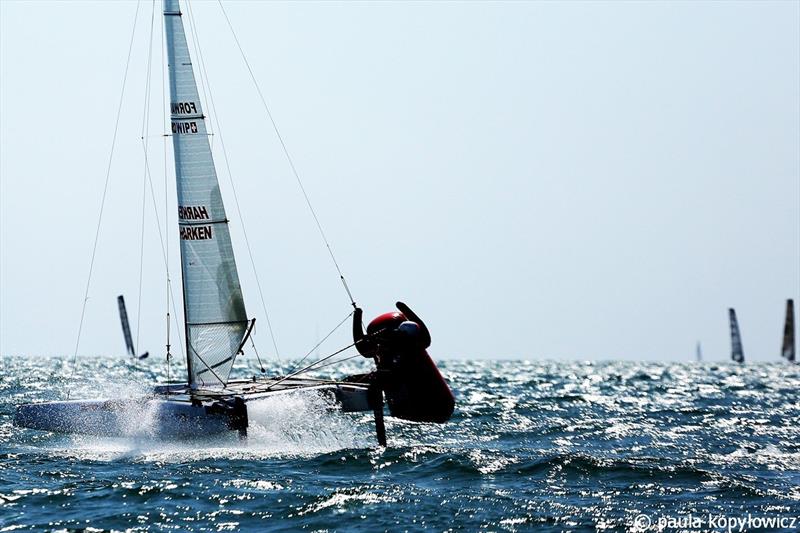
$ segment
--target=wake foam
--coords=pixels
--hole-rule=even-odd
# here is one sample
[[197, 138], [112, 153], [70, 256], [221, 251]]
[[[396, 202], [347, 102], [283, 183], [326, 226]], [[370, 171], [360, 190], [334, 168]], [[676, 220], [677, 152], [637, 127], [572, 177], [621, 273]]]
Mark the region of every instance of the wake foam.
[[157, 409], [153, 403], [133, 404], [118, 415], [127, 435], [123, 437], [100, 437], [77, 435], [59, 438], [64, 440], [49, 449], [50, 453], [90, 460], [175, 461], [189, 461], [221, 458], [230, 459], [250, 459], [316, 455], [344, 449], [366, 448], [375, 446], [374, 427], [371, 415], [342, 413], [332, 400], [314, 391], [298, 391], [248, 403], [249, 426], [247, 439], [240, 440], [234, 431], [209, 437], [175, 440], [156, 437]]
[[372, 422], [370, 417], [342, 413], [334, 401], [313, 391], [299, 391], [248, 403], [248, 413], [250, 425], [248, 432], [248, 442], [267, 449], [279, 449], [293, 453], [323, 453], [345, 448], [358, 448], [372, 445]]

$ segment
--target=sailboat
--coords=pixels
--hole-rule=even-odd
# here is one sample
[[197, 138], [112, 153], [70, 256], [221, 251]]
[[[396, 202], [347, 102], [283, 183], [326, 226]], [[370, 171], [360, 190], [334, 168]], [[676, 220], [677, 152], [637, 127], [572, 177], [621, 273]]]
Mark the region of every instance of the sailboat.
[[125, 301], [123, 295], [119, 295], [117, 299], [120, 318], [124, 339], [125, 341], [127, 354], [131, 357], [140, 359], [144, 359], [149, 356], [149, 352], [145, 352], [142, 354], [137, 356], [137, 354], [132, 337]]
[[744, 355], [738, 323], [735, 310], [730, 307], [729, 312], [730, 331], [731, 339], [731, 359], [737, 363], [744, 363]]
[[[177, 189], [181, 266], [185, 323], [187, 383], [156, 385], [148, 397], [119, 400], [69, 400], [18, 405], [15, 420], [16, 425], [47, 431], [111, 436], [128, 434], [130, 412], [147, 412], [153, 421], [152, 433], [161, 436], [193, 437], [231, 431], [247, 436], [249, 402], [291, 393], [311, 393], [326, 395], [343, 412], [373, 411], [379, 444], [386, 444], [383, 417], [384, 400], [380, 381], [359, 376], [351, 381], [313, 379], [303, 375], [313, 364], [291, 373], [270, 378], [230, 379], [231, 368], [252, 333], [255, 322], [246, 311], [225, 211], [206, 129], [206, 117], [201, 105], [178, 0], [164, 0], [163, 9], [168, 61], [171, 129]], [[390, 383], [394, 390], [402, 390], [393, 397], [395, 403], [413, 393], [415, 377], [409, 373]], [[448, 412], [434, 420], [443, 422], [453, 411], [450, 403]], [[391, 413], [393, 399], [386, 389]], [[424, 405], [424, 398], [415, 398], [419, 405]], [[431, 375], [440, 376], [434, 365]], [[360, 309], [356, 308], [360, 328]]]
[[794, 319], [794, 305], [792, 299], [788, 299], [786, 303], [786, 313], [783, 336], [781, 355], [790, 362], [795, 362], [796, 354], [795, 332]]
[[696, 344], [696, 360], [697, 362], [701, 362], [703, 358], [702, 357], [702, 352], [701, 343], [698, 341]]

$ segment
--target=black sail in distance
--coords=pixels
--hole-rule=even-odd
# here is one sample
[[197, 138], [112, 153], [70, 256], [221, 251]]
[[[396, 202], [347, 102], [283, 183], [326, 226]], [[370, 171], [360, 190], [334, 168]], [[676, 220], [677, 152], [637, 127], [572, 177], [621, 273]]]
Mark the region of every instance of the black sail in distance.
[[128, 355], [133, 356], [135, 355], [135, 349], [133, 343], [124, 297], [121, 295], [117, 298], [120, 318]]
[[744, 356], [740, 333], [735, 310], [732, 308], [729, 309], [729, 316], [731, 335], [731, 347], [732, 345], [731, 357], [734, 362], [740, 363], [744, 363]]
[[789, 361], [794, 363], [796, 355], [795, 327], [794, 324], [794, 305], [792, 299], [788, 299], [786, 307], [786, 315], [784, 327], [782, 348], [781, 355]]

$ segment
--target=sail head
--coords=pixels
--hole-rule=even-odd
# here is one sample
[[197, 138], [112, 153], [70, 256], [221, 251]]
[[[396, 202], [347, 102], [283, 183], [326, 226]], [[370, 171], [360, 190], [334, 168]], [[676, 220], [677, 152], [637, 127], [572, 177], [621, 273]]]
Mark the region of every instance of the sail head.
[[247, 329], [247, 319], [224, 206], [214, 164], [202, 108], [183, 24], [178, 0], [164, 0], [164, 11], [170, 86], [170, 114], [178, 198], [178, 216], [186, 328], [188, 376], [190, 385], [206, 387], [224, 387]]

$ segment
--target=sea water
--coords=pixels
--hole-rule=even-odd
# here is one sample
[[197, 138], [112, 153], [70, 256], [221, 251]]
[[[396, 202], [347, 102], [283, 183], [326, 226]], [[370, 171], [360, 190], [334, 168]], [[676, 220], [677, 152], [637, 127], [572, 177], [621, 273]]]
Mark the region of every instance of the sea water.
[[[297, 395], [251, 404], [249, 438], [241, 442], [234, 434], [191, 441], [168, 441], [148, 437], [146, 413], [131, 413], [130, 436], [115, 439], [58, 435], [17, 428], [11, 423], [15, 406], [23, 402], [70, 397], [133, 397], [147, 391], [147, 384], [167, 377], [163, 361], [149, 360], [137, 365], [110, 357], [80, 358], [72, 380], [70, 364], [58, 358], [3, 357], [0, 381], [0, 531], [58, 529], [157, 531], [299, 530], [318, 531], [477, 531], [712, 530], [717, 531], [800, 530], [800, 367], [778, 363], [770, 364], [505, 361], [445, 361], [440, 365], [458, 397], [453, 420], [443, 425], [416, 424], [387, 418], [388, 448], [377, 448], [371, 413], [344, 414], [330, 409], [323, 397]], [[365, 363], [354, 359], [332, 373], [335, 377], [366, 369]], [[243, 362], [235, 371], [243, 377], [254, 370]]]

